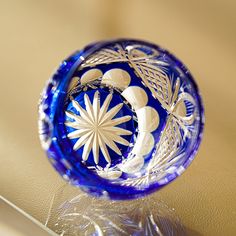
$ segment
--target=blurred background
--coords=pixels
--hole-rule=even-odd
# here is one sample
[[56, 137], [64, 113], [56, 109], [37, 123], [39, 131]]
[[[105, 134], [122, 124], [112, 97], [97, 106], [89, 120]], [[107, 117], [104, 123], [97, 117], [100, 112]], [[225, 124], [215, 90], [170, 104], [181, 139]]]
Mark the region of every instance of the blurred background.
[[43, 0], [39, 1], [31, 0], [0, 0], [0, 70], [1, 74], [0, 85], [0, 194], [40, 221], [45, 222], [51, 198], [53, 194], [64, 182], [50, 165], [40, 145], [37, 132], [37, 105], [40, 93], [46, 81], [62, 60], [74, 51], [81, 48], [87, 44], [96, 40], [124, 37], [143, 39], [156, 43], [170, 50], [186, 64], [195, 78], [202, 94], [205, 107], [206, 123], [203, 141], [195, 160], [186, 172], [179, 178], [158, 193], [165, 200], [166, 204], [175, 208], [177, 214], [186, 228], [188, 235], [236, 235], [236, 157], [235, 153], [236, 135], [236, 24], [236, 0], [178, 0], [174, 1], [142, 0], [112, 0], [72, 0], [68, 1], [56, 0]]

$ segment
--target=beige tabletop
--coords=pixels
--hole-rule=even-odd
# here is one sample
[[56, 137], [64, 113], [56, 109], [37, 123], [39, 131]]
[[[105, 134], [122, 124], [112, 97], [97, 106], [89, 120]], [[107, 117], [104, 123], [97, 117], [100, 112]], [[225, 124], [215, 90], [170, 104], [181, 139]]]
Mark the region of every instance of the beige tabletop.
[[41, 236], [57, 236], [57, 234], [56, 234], [47, 227], [37, 220], [29, 215], [7, 200], [0, 197], [0, 235], [5, 236], [30, 236], [34, 235]]
[[172, 51], [188, 66], [198, 83], [203, 97], [206, 113], [206, 121], [204, 137], [200, 150], [191, 166], [182, 176], [159, 192], [166, 203], [174, 208], [186, 228], [189, 235], [236, 235], [236, 157], [235, 153], [236, 137], [236, 25], [236, 0], [183, 0], [169, 1], [147, 0], [143, 1], [107, 0], [72, 0], [68, 1], [56, 0], [43, 0], [39, 1], [27, 0], [0, 0], [0, 27], [1, 31], [0, 44], [0, 70], [1, 74], [0, 89], [0, 194], [40, 221], [45, 222], [52, 194], [64, 183], [48, 162], [40, 146], [37, 134], [37, 104], [40, 93], [47, 79], [62, 59], [74, 51], [93, 41], [104, 39], [123, 37], [145, 39], [158, 44]]

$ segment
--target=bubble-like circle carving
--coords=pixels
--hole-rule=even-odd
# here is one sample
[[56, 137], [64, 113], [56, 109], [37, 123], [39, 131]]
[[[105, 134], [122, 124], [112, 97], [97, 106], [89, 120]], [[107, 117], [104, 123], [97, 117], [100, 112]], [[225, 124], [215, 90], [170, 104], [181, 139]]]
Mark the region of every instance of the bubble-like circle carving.
[[197, 86], [189, 72], [181, 62], [168, 52], [153, 44], [135, 40], [115, 40], [117, 41], [101, 42], [89, 46], [74, 54], [64, 61], [49, 81], [41, 96], [39, 108], [39, 122], [40, 140], [52, 164], [63, 177], [72, 184], [93, 195], [114, 199], [130, 199], [140, 197], [159, 189], [173, 180], [185, 170], [194, 157], [201, 141], [204, 120], [203, 109]]

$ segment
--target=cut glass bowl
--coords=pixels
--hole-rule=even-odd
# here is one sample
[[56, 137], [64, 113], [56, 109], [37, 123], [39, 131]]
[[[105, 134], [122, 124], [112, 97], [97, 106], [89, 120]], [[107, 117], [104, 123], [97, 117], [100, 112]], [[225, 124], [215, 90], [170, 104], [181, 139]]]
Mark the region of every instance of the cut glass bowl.
[[173, 180], [185, 170], [194, 158], [201, 141], [204, 120], [203, 107], [196, 83], [187, 68], [172, 54], [156, 45], [144, 41], [125, 39], [119, 40], [94, 43], [75, 53], [61, 63], [59, 68], [48, 82], [41, 96], [39, 108], [39, 130], [41, 143], [48, 156], [49, 160], [62, 177], [74, 185], [95, 196], [113, 199], [131, 199], [143, 196], [158, 190]]

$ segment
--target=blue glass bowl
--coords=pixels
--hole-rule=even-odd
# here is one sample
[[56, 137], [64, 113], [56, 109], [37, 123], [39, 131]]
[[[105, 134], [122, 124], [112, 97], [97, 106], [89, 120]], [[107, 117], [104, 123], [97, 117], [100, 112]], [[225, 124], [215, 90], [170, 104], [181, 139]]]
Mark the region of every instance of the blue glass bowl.
[[47, 154], [49, 160], [62, 177], [72, 184], [93, 195], [113, 199], [131, 199], [140, 197], [158, 190], [173, 180], [183, 172], [192, 161], [198, 149], [202, 136], [204, 121], [203, 107], [196, 83], [187, 68], [175, 57], [167, 51], [154, 44], [137, 40], [121, 40], [94, 43], [75, 53], [61, 63], [59, 68], [48, 82], [41, 96], [39, 107], [39, 131], [41, 143]]

